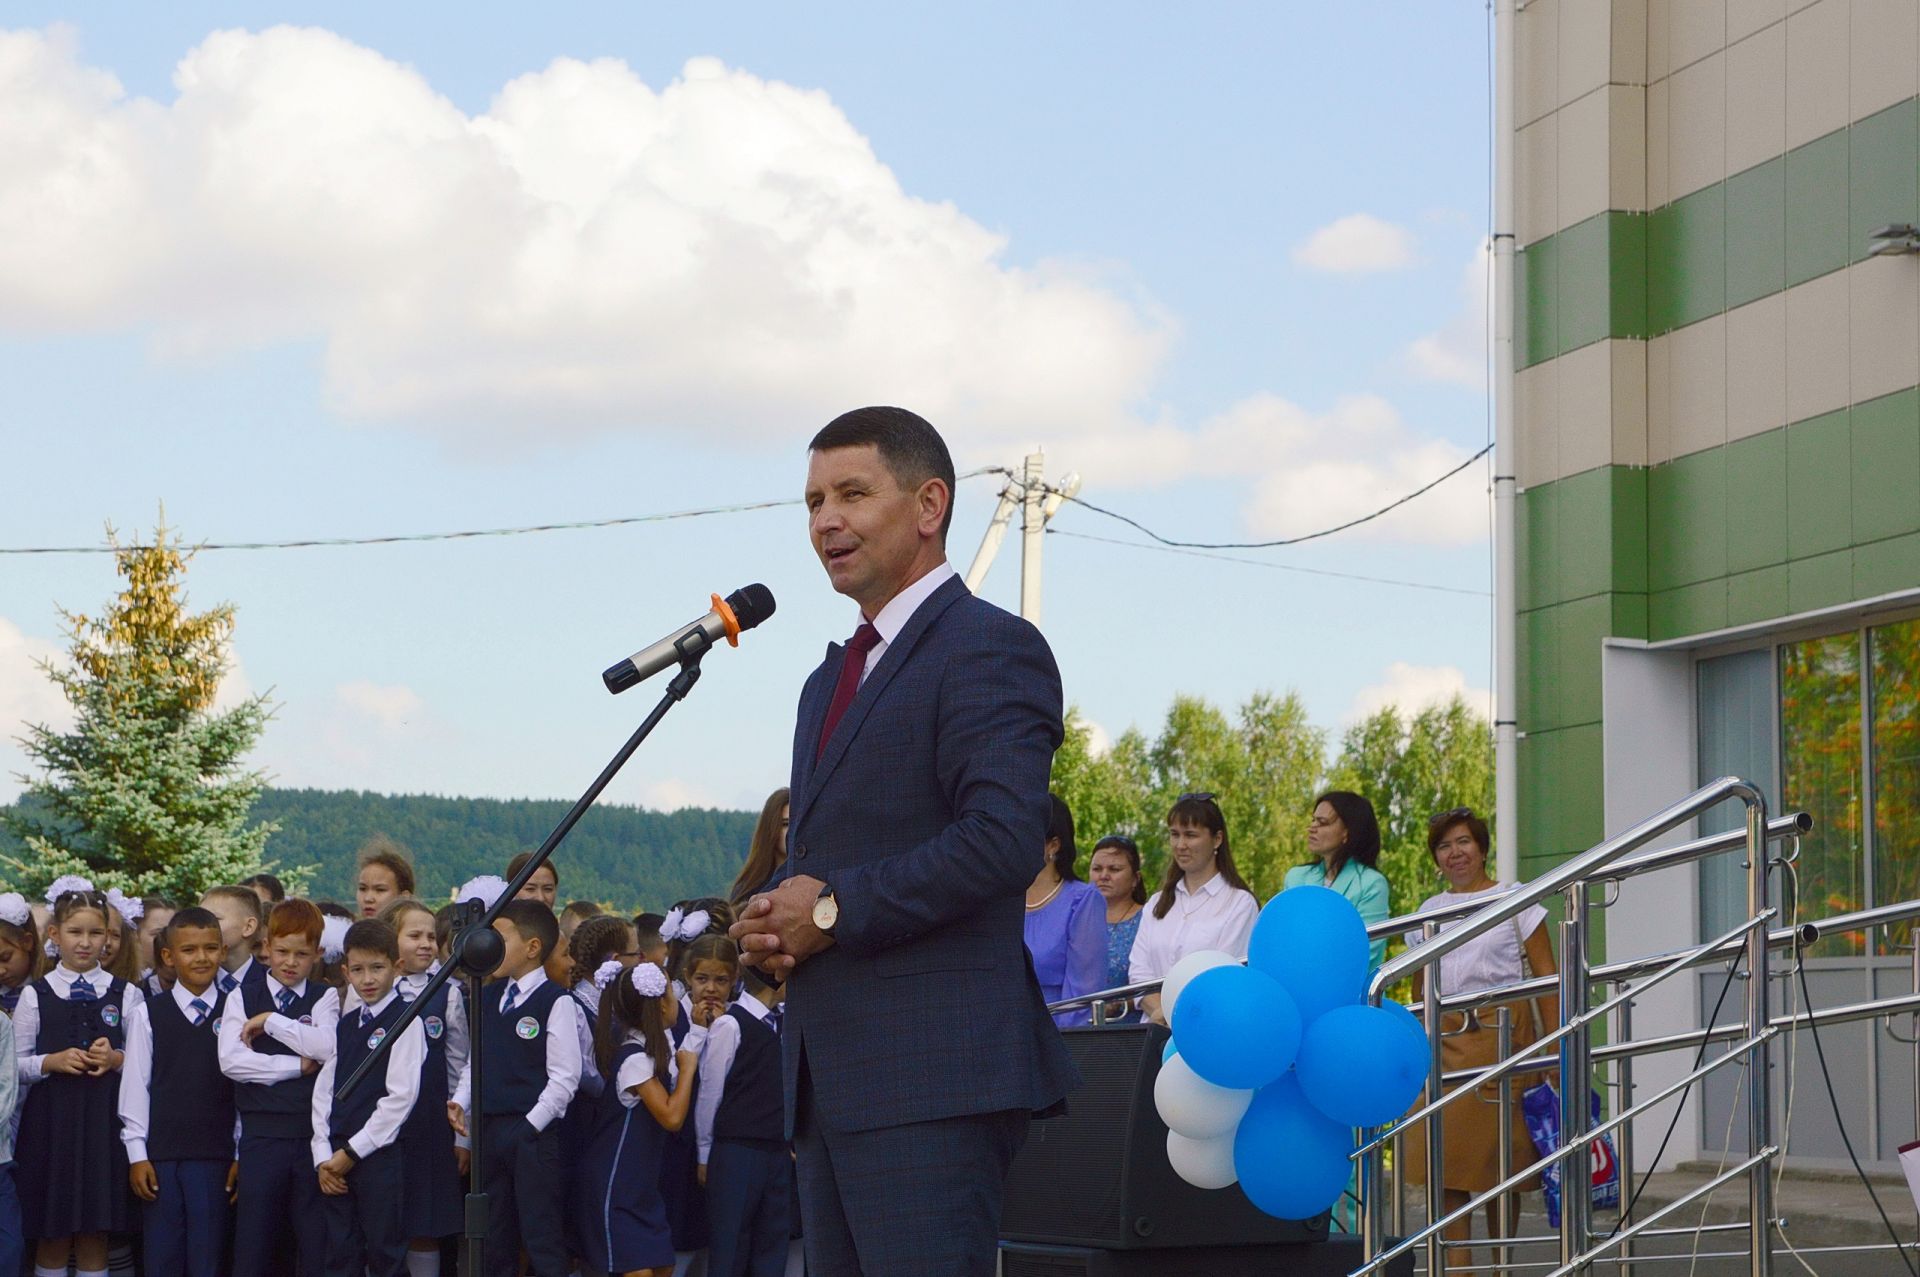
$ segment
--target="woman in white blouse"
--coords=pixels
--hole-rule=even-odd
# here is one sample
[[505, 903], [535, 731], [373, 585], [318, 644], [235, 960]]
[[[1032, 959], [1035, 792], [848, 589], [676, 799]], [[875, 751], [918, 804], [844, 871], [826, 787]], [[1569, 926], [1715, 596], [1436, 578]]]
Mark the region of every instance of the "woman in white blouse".
[[[1471, 939], [1439, 960], [1441, 993], [1450, 995], [1502, 987], [1557, 970], [1543, 909], [1534, 905], [1505, 925]], [[1449, 1213], [1465, 1205], [1470, 1196], [1498, 1184], [1498, 1087], [1485, 1087], [1480, 1097], [1452, 1102], [1442, 1113], [1444, 1209]], [[1429, 851], [1447, 887], [1423, 901], [1421, 911], [1498, 897], [1516, 886], [1495, 882], [1488, 874], [1489, 829], [1469, 807], [1439, 813], [1429, 822]], [[1494, 1006], [1471, 1013], [1454, 1012], [1443, 1015], [1442, 1063], [1445, 1071], [1485, 1067], [1499, 1058]], [[1512, 1047], [1516, 1051], [1538, 1039], [1540, 1028], [1559, 1019], [1557, 996], [1507, 1002], [1512, 1020]], [[1426, 1183], [1426, 1125], [1425, 1121], [1409, 1131], [1405, 1144], [1410, 1183]], [[1517, 1111], [1512, 1119], [1512, 1164], [1516, 1169], [1536, 1160], [1532, 1142]], [[1487, 1203], [1488, 1236], [1500, 1236], [1498, 1200]], [[1449, 1240], [1469, 1238], [1471, 1221], [1464, 1219], [1444, 1231]], [[1516, 1077], [1515, 1098], [1540, 1075], [1528, 1069]], [[1454, 1262], [1472, 1264], [1470, 1251], [1451, 1251]], [[1420, 1004], [1422, 981], [1415, 975], [1415, 1006]], [[1523, 1192], [1538, 1186], [1537, 1176], [1519, 1186]], [[1409, 945], [1422, 942], [1420, 933], [1407, 933]], [[1442, 933], [1461, 922], [1442, 924]]]
[[[1234, 866], [1224, 815], [1211, 792], [1182, 793], [1167, 815], [1169, 862], [1161, 889], [1140, 920], [1129, 962], [1129, 983], [1163, 979], [1179, 959], [1197, 951], [1216, 950], [1244, 959], [1259, 905]], [[1152, 1023], [1167, 1024], [1158, 992], [1143, 997], [1142, 1010]]]

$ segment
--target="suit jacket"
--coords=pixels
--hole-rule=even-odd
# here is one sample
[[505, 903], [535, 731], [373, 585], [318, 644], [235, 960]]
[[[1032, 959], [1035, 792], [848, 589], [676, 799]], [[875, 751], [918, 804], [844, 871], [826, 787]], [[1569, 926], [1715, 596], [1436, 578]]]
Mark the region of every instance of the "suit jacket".
[[816, 763], [818, 739], [844, 659], [834, 643], [800, 694], [793, 758], [787, 873], [819, 877], [835, 891], [840, 907], [834, 946], [802, 963], [790, 977], [783, 1039], [789, 1135], [802, 1059], [810, 1076], [815, 1118], [824, 1129], [854, 1131], [1006, 1110], [1056, 1109], [1079, 1079], [1045, 1007], [1023, 939], [1024, 891], [1039, 866], [1046, 835], [1050, 762], [1063, 737], [1061, 680], [1049, 647], [1033, 625], [973, 596], [957, 576], [936, 588], [881, 655]]

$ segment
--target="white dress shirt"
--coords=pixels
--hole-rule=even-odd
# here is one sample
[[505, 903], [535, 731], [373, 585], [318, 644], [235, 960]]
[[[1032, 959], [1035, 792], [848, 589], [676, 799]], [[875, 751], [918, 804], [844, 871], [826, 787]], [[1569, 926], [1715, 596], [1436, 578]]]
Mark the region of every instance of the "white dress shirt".
[[[240, 989], [229, 991], [229, 1008], [219, 1021], [219, 1055], [222, 1072], [233, 1081], [272, 1085], [301, 1076], [304, 1059], [323, 1061], [331, 1057], [335, 1043], [333, 1035], [342, 1004], [336, 990], [323, 991], [308, 1014], [314, 1023], [307, 1025], [276, 1012], [270, 1013], [265, 1032], [296, 1054], [270, 1054], [256, 1050], [242, 1041], [241, 1031], [247, 1021]], [[272, 975], [265, 981], [270, 994], [276, 997], [283, 987]], [[305, 983], [294, 991], [299, 995], [305, 991]]]
[[589, 1015], [597, 1018], [603, 991], [588, 978], [575, 985], [572, 992], [589, 1014], [576, 1016], [577, 1036], [579, 1041], [582, 1064], [579, 1093], [597, 1098], [604, 1089], [604, 1081], [599, 1072], [594, 1042], [594, 1024]]
[[239, 984], [245, 980], [257, 961], [249, 955], [241, 964], [230, 972], [223, 970], [216, 978], [216, 991], [237, 991]]
[[[577, 1003], [569, 996], [563, 995], [555, 1000], [546, 1022], [546, 1058], [548, 1081], [526, 1118], [536, 1131], [543, 1131], [562, 1116], [579, 1086], [582, 1065], [577, 1025], [579, 1017]], [[516, 1007], [522, 1003], [547, 980], [542, 968], [536, 968], [513, 983]], [[471, 1116], [473, 1109], [471, 1093], [471, 1061], [460, 1075], [452, 1102]]]
[[[367, 1123], [345, 1141], [355, 1160], [361, 1160], [394, 1142], [419, 1095], [419, 1080], [425, 1057], [425, 1042], [423, 1028], [417, 1019], [405, 1029], [386, 1055], [386, 1088]], [[312, 1150], [316, 1168], [334, 1154], [329, 1132], [337, 1060], [331, 1054], [321, 1068], [314, 1087], [312, 1110], [313, 1131]], [[376, 1018], [395, 1002], [396, 994], [391, 990], [370, 1011]]]
[[[122, 1125], [121, 1136], [130, 1164], [148, 1160], [147, 1137], [150, 1128], [151, 1106], [150, 1088], [153, 1050], [153, 1038], [150, 1006], [144, 1001], [126, 1014], [124, 1060], [118, 1105]], [[217, 984], [198, 995], [191, 992], [180, 982], [169, 993], [190, 1025], [196, 1014], [190, 1005], [197, 997], [205, 1003], [209, 1017], [219, 996]]]
[[862, 613], [861, 622], [872, 624], [880, 637], [879, 642], [868, 652], [862, 675], [862, 681], [875, 669], [886, 651], [921, 605], [943, 584], [958, 574], [950, 563], [945, 560], [904, 589], [884, 606], [870, 621]]
[[[658, 1076], [658, 1068], [651, 1054], [644, 1049], [621, 1064], [616, 1074], [617, 1093], [622, 1106], [631, 1109], [640, 1103], [638, 1091], [643, 1084]], [[670, 1092], [678, 1085], [677, 1055], [681, 1052], [690, 1052], [703, 1059], [710, 1029], [694, 1024], [680, 1043], [671, 1049], [665, 1085]], [[634, 1029], [626, 1035], [625, 1042], [644, 1044], [644, 1035]]]
[[1129, 984], [1162, 979], [1181, 958], [1203, 950], [1219, 950], [1241, 960], [1247, 955], [1251, 932], [1259, 911], [1256, 899], [1249, 891], [1231, 887], [1217, 871], [1197, 892], [1190, 891], [1184, 876], [1176, 882], [1173, 903], [1164, 917], [1156, 917], [1157, 892], [1142, 911], [1129, 961]]
[[[701, 1084], [695, 1103], [695, 1120], [699, 1165], [707, 1164], [713, 1140], [713, 1127], [725, 1089], [725, 1084], [738, 1050], [741, 1031], [738, 1022], [730, 1015], [721, 1015], [711, 1026], [700, 1054]], [[756, 997], [744, 994], [732, 1004], [743, 1009], [764, 1023], [771, 1011]]]
[[[43, 1079], [46, 1053], [34, 1051], [39, 1030], [38, 991], [30, 981], [22, 991], [13, 1016], [13, 1024], [19, 1079], [23, 1086], [30, 1086]], [[58, 998], [67, 1001], [74, 983], [84, 977], [98, 998], [105, 994], [113, 979], [110, 973], [97, 966], [85, 973], [73, 971], [62, 962], [43, 977]], [[121, 1013], [124, 1021], [144, 1000], [138, 985], [128, 984], [122, 1000]]]

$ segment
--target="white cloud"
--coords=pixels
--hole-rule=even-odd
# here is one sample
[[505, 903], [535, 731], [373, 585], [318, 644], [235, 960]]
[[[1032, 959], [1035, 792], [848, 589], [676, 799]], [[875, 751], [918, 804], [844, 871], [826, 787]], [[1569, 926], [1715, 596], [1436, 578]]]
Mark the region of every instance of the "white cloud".
[[655, 811], [670, 812], [692, 807], [711, 807], [715, 805], [703, 791], [678, 778], [668, 778], [644, 783], [639, 789], [638, 798], [640, 805]]
[[356, 680], [339, 685], [335, 691], [336, 699], [354, 715], [386, 732], [402, 732], [423, 715], [424, 703], [418, 694], [405, 685], [384, 685], [365, 680]]
[[1293, 249], [1292, 258], [1297, 264], [1319, 271], [1334, 273], [1369, 273], [1396, 270], [1411, 265], [1414, 259], [1412, 236], [1405, 228], [1366, 213], [1355, 213], [1344, 216], [1317, 230]]
[[1493, 695], [1488, 689], [1472, 687], [1465, 672], [1454, 666], [1422, 666], [1396, 661], [1389, 665], [1382, 681], [1361, 689], [1354, 698], [1345, 717], [1346, 724], [1356, 722], [1388, 706], [1397, 706], [1404, 714], [1447, 703], [1457, 696], [1464, 698], [1471, 709], [1492, 720]]
[[70, 729], [74, 719], [69, 704], [36, 663], [41, 660], [62, 661], [65, 650], [54, 640], [27, 634], [9, 620], [0, 617], [0, 803], [11, 802], [21, 790], [15, 776], [28, 770], [28, 758], [16, 743], [30, 724], [44, 724], [58, 730]]
[[1445, 382], [1484, 392], [1487, 386], [1487, 359], [1489, 264], [1484, 244], [1464, 269], [1460, 284], [1461, 308], [1442, 329], [1416, 339], [1407, 350], [1408, 361], [1416, 374], [1431, 380]]

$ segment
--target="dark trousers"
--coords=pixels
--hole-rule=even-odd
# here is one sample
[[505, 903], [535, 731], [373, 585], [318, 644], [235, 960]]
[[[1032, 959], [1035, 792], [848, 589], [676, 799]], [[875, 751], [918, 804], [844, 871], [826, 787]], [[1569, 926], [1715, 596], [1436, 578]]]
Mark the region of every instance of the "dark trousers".
[[346, 1176], [348, 1191], [344, 1196], [321, 1196], [327, 1227], [326, 1277], [406, 1277], [408, 1239], [404, 1228], [403, 1201], [405, 1168], [397, 1145], [389, 1145], [356, 1164]]
[[168, 1160], [153, 1162], [158, 1191], [155, 1201], [142, 1204], [142, 1253], [145, 1277], [219, 1277], [230, 1211], [226, 1183], [230, 1163], [222, 1160]]
[[290, 1233], [303, 1271], [318, 1272], [317, 1258], [326, 1254], [320, 1195], [310, 1139], [304, 1138], [242, 1135], [239, 1151], [238, 1197], [234, 1210], [233, 1277], [285, 1277]]
[[708, 1277], [783, 1277], [791, 1227], [794, 1162], [785, 1142], [714, 1140], [707, 1165], [706, 1194], [711, 1233], [707, 1267]]
[[975, 1115], [854, 1132], [824, 1131], [814, 1120], [809, 1078], [802, 1072], [795, 1143], [808, 1272], [837, 1277], [992, 1277], [996, 1269], [999, 1227], [1007, 1170], [1025, 1140], [1031, 1114], [1022, 1110]]
[[489, 1234], [486, 1247], [486, 1277], [516, 1277], [520, 1249], [527, 1251], [532, 1277], [569, 1277], [571, 1263], [564, 1225], [558, 1132], [554, 1125], [539, 1133], [520, 1115], [497, 1115], [484, 1118], [485, 1187], [489, 1197]]
[[13, 1163], [0, 1164], [0, 1277], [13, 1277], [24, 1270], [26, 1258], [21, 1206], [13, 1176]]

